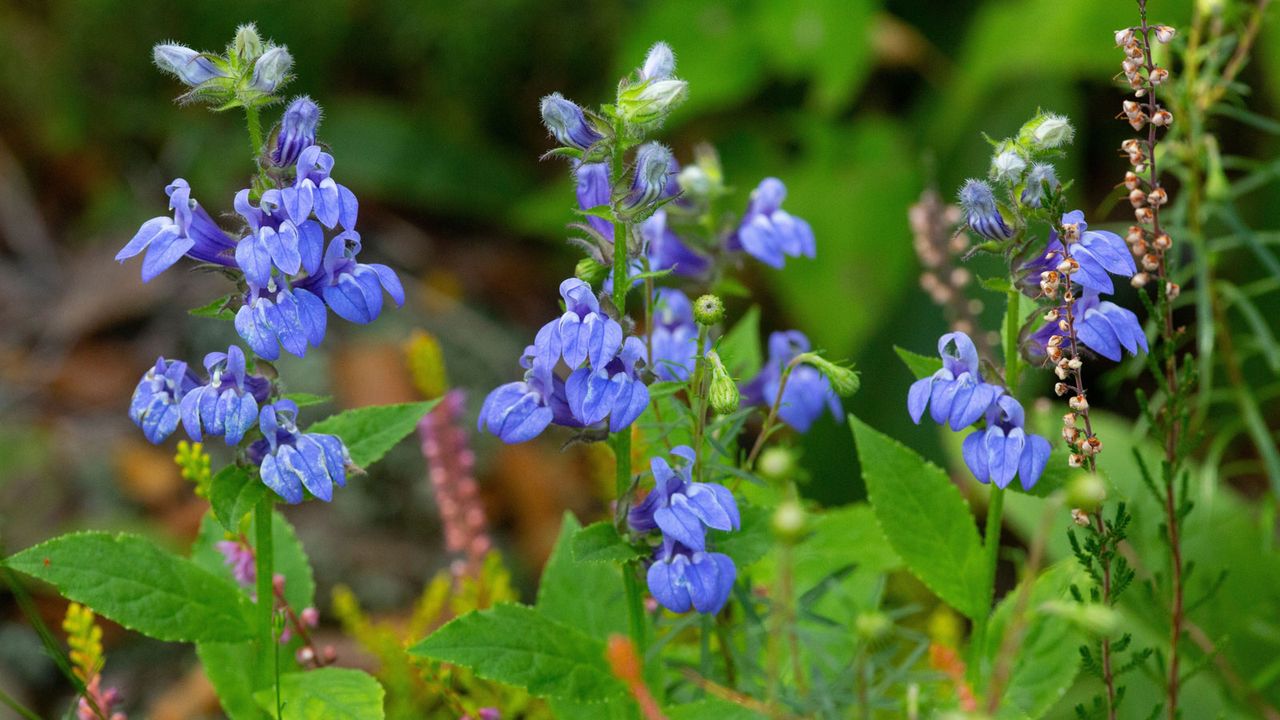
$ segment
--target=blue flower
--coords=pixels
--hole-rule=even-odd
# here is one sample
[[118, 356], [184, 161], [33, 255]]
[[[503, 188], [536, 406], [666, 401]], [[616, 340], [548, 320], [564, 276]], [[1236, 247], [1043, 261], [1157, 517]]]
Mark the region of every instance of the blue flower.
[[1017, 474], [1024, 490], [1030, 490], [1040, 478], [1051, 452], [1050, 443], [1045, 438], [1024, 432], [1024, 412], [1017, 400], [1007, 395], [1001, 395], [986, 411], [987, 428], [972, 431], [963, 441], [962, 452], [965, 463], [978, 480], [984, 483], [990, 482], [1004, 489]]
[[675, 70], [675, 58], [670, 46], [663, 42], [657, 42], [650, 49], [640, 70], [640, 79], [645, 81], [656, 80], [666, 80], [673, 77]]
[[259, 403], [267, 398], [271, 384], [263, 378], [246, 374], [246, 356], [238, 346], [231, 345], [226, 353], [216, 352], [206, 355], [204, 364], [209, 374], [209, 382], [193, 389], [183, 397], [180, 407], [184, 426], [189, 436], [196, 441], [202, 440], [202, 433], [213, 435], [224, 435], [227, 445], [237, 445], [258, 420]]
[[786, 189], [783, 183], [775, 178], [765, 178], [752, 193], [748, 209], [735, 233], [729, 238], [728, 245], [729, 250], [743, 250], [760, 261], [774, 268], [783, 268], [786, 257], [815, 257], [815, 238], [810, 225], [805, 221], [791, 215], [780, 208], [786, 196]]
[[321, 295], [328, 306], [340, 317], [356, 324], [366, 324], [379, 317], [383, 304], [382, 295], [384, 291], [389, 294], [398, 307], [402, 307], [405, 299], [404, 289], [398, 277], [390, 267], [377, 263], [360, 263], [355, 259], [362, 247], [359, 233], [347, 231], [334, 237], [330, 242], [319, 272], [297, 283], [296, 287]]
[[569, 278], [561, 283], [559, 290], [565, 304], [565, 312], [561, 317], [548, 323], [543, 329], [552, 328], [545, 336], [541, 331], [538, 336], [543, 341], [534, 343], [547, 361], [548, 367], [553, 367], [561, 357], [571, 370], [575, 370], [588, 360], [593, 368], [602, 368], [610, 363], [620, 350], [623, 342], [623, 331], [621, 325], [602, 311], [599, 302], [590, 285], [576, 278]]
[[[604, 163], [581, 163], [575, 168], [576, 194], [580, 210], [587, 210], [609, 205], [611, 201], [611, 190], [608, 165]], [[605, 239], [611, 241], [613, 237], [613, 224], [605, 219], [594, 215], [586, 217], [588, 224]]]
[[570, 412], [579, 425], [590, 426], [604, 422], [607, 417], [609, 432], [620, 432], [636, 420], [643, 412], [649, 401], [648, 389], [638, 374], [646, 352], [643, 340], [633, 336], [627, 338], [618, 354], [605, 364], [592, 363], [591, 367], [583, 367], [571, 372], [565, 382], [565, 394]]
[[991, 240], [1005, 240], [1013, 237], [1014, 232], [1006, 223], [1001, 215], [990, 186], [981, 180], [969, 179], [962, 187], [959, 193], [959, 201], [969, 228], [980, 235]]
[[218, 264], [230, 267], [235, 265], [230, 252], [236, 247], [235, 243], [213, 220], [198, 202], [191, 198], [189, 183], [179, 177], [165, 188], [174, 217], [160, 216], [146, 221], [125, 247], [118, 252], [114, 259], [122, 262], [139, 254], [146, 250], [141, 272], [143, 281], [147, 282], [186, 255], [203, 262]]
[[679, 446], [672, 449], [671, 454], [683, 460], [678, 469], [673, 469], [664, 458], [656, 457], [650, 461], [656, 487], [642, 501], [628, 512], [628, 524], [634, 532], [645, 533], [660, 529], [665, 538], [696, 551], [706, 550], [706, 532], [707, 528], [725, 531], [740, 530], [740, 515], [733, 494], [724, 486], [714, 483], [693, 482], [691, 475], [695, 454], [690, 446]]
[[143, 431], [147, 439], [154, 444], [160, 443], [175, 430], [180, 418], [180, 404], [185, 395], [199, 384], [198, 380], [188, 369], [186, 363], [159, 358], [154, 367], [148, 370], [135, 389], [130, 403], [129, 416]]
[[302, 96], [293, 100], [283, 115], [274, 147], [271, 152], [271, 162], [278, 167], [294, 167], [302, 150], [315, 144], [317, 128], [321, 115], [320, 107], [308, 97]]
[[652, 270], [671, 270], [673, 274], [688, 277], [699, 277], [707, 273], [711, 266], [711, 260], [690, 248], [667, 226], [667, 211], [660, 208], [641, 224], [639, 230]]
[[651, 354], [649, 365], [659, 380], [687, 382], [696, 364], [698, 330], [693, 317], [692, 303], [684, 293], [672, 288], [661, 288], [656, 292], [651, 335]]
[[[1111, 302], [1102, 300], [1097, 291], [1086, 289], [1079, 299], [1074, 302], [1072, 308], [1077, 340], [1091, 350], [1113, 361], [1122, 360], [1122, 350], [1136, 356], [1139, 348], [1148, 351], [1147, 338], [1135, 313]], [[1032, 357], [1041, 358], [1046, 355], [1046, 346], [1051, 336], [1061, 333], [1056, 323], [1046, 323], [1029, 337], [1028, 348]]]
[[543, 122], [550, 132], [561, 145], [585, 150], [604, 137], [588, 122], [581, 108], [558, 93], [552, 93], [541, 100], [540, 108]]
[[919, 380], [911, 385], [908, 396], [908, 409], [914, 422], [919, 423], [926, 407], [930, 407], [932, 419], [938, 424], [949, 423], [952, 430], [959, 430], [977, 421], [1003, 391], [1001, 388], [985, 383], [980, 373], [976, 347], [968, 335], [962, 332], [944, 334], [938, 341], [938, 351], [944, 366], [930, 377]]
[[266, 288], [259, 288], [251, 282], [242, 307], [237, 311], [234, 324], [238, 333], [258, 356], [270, 361], [279, 357], [279, 346], [299, 357], [304, 357], [308, 346], [320, 346], [326, 331], [327, 316], [324, 303], [314, 294], [301, 287], [278, 287], [273, 279]]
[[229, 77], [228, 73], [219, 67], [205, 55], [180, 44], [157, 44], [153, 51], [153, 59], [159, 68], [176, 76], [184, 83], [194, 87], [213, 79]]
[[[521, 443], [534, 438], [555, 420], [556, 424], [578, 426], [569, 409], [563, 381], [556, 377], [536, 346], [528, 346], [521, 359], [521, 365], [526, 369], [525, 380], [502, 385], [490, 392], [483, 403], [478, 420], [478, 430], [491, 432], [508, 444]], [[538, 334], [543, 343], [548, 342], [546, 336], [555, 330], [549, 324]]]
[[626, 210], [634, 210], [654, 203], [666, 196], [674, 176], [671, 171], [674, 160], [670, 150], [656, 142], [649, 142], [640, 146], [636, 152], [633, 179], [628, 194], [621, 202], [621, 207]]
[[1044, 163], [1038, 163], [1033, 165], [1027, 176], [1024, 188], [1020, 195], [1021, 203], [1025, 206], [1033, 208], [1041, 208], [1044, 197], [1044, 192], [1046, 185], [1052, 192], [1060, 186], [1054, 167], [1050, 164]]
[[264, 483], [288, 503], [295, 504], [302, 501], [304, 488], [318, 499], [328, 502], [332, 499], [334, 485], [345, 486], [346, 466], [351, 462], [347, 449], [338, 437], [326, 434], [300, 432], [296, 425], [297, 405], [290, 400], [279, 400], [261, 409], [258, 422], [264, 438], [256, 442], [251, 449], [250, 455], [260, 460], [260, 474]]
[[[1062, 215], [1062, 225], [1076, 225], [1079, 229], [1079, 240], [1071, 244], [1071, 256], [1080, 266], [1072, 275], [1072, 280], [1083, 287], [1104, 293], [1114, 293], [1114, 286], [1109, 274], [1131, 277], [1138, 271], [1135, 262], [1123, 239], [1113, 232], [1089, 230], [1082, 211], [1077, 210]], [[1064, 247], [1055, 230], [1050, 235], [1050, 239], [1044, 252], [1022, 263], [1018, 268], [1019, 286], [1025, 294], [1034, 297], [1039, 296], [1042, 273], [1055, 270], [1063, 260]]]
[[319, 268], [323, 244], [323, 229], [313, 221], [295, 221], [286, 214], [283, 203], [284, 195], [280, 190], [272, 188], [263, 193], [259, 207], [252, 206], [249, 189], [241, 189], [235, 197], [234, 206], [238, 214], [245, 219], [249, 233], [238, 242], [235, 249], [236, 262], [250, 284], [265, 288], [271, 281], [273, 272], [278, 269], [283, 275], [294, 276], [304, 269], [312, 274]]
[[[782, 396], [779, 417], [798, 432], [805, 433], [826, 409], [839, 421], [842, 416], [840, 402], [829, 381], [818, 369], [802, 363], [792, 369]], [[756, 405], [770, 406], [775, 402], [780, 384], [782, 371], [796, 356], [811, 349], [810, 342], [804, 334], [798, 331], [772, 332], [769, 341], [769, 358], [759, 374], [741, 388], [743, 402]]]
[[288, 216], [294, 223], [301, 224], [314, 212], [315, 217], [327, 228], [332, 229], [340, 223], [344, 230], [354, 230], [358, 213], [358, 202], [353, 192], [330, 177], [335, 159], [316, 145], [312, 145], [299, 152], [294, 185], [280, 190], [281, 201]]
[[730, 595], [736, 576], [736, 567], [731, 558], [722, 553], [694, 551], [671, 541], [664, 541], [647, 572], [647, 585], [654, 598], [668, 610], [678, 613], [688, 612], [692, 608], [701, 613], [716, 614], [724, 607]]

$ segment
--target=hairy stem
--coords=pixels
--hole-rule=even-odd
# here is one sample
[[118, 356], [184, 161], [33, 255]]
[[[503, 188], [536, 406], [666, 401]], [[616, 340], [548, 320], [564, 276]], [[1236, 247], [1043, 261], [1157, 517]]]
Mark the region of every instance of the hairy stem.
[[[255, 565], [260, 644], [263, 651], [275, 647], [274, 622], [274, 607], [275, 603], [273, 557], [273, 499], [267, 495], [256, 505], [254, 513], [255, 535]], [[279, 694], [278, 675], [278, 658], [277, 656], [276, 683], [277, 698]]]
[[263, 146], [263, 139], [261, 125], [260, 110], [255, 107], [245, 106], [244, 108], [249, 139], [251, 147], [251, 157], [256, 158], [262, 150]]

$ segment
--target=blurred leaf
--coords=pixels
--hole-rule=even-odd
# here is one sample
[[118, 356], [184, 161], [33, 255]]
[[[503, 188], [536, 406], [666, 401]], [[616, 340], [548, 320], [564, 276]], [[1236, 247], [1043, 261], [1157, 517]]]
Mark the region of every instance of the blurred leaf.
[[760, 327], [760, 307], [753, 304], [724, 335], [719, 341], [717, 349], [731, 375], [740, 380], [750, 379], [758, 373], [762, 364], [762, 341]]
[[[623, 686], [611, 675], [603, 661], [605, 649], [603, 642], [587, 636], [572, 625], [555, 621], [526, 605], [502, 604], [487, 610], [471, 612], [448, 623], [409, 649], [410, 654], [470, 668], [480, 677], [524, 688], [532, 694], [581, 702], [619, 701], [625, 693]], [[599, 598], [586, 596], [587, 601], [603, 603]]]
[[128, 628], [157, 639], [172, 641], [233, 641], [253, 638], [248, 599], [233, 586], [186, 559], [161, 549], [149, 540], [136, 535], [86, 532], [60, 536], [10, 557], [4, 562], [13, 569], [55, 585], [61, 594]]
[[283, 398], [293, 401], [300, 408], [325, 404], [333, 401], [332, 396], [315, 394], [302, 392], [284, 393]]
[[913, 374], [917, 380], [926, 378], [931, 376], [943, 367], [942, 358], [924, 356], [894, 345], [894, 351]]
[[223, 468], [211, 479], [209, 499], [213, 513], [226, 531], [234, 533], [239, 531], [241, 521], [270, 490], [262, 483], [257, 473], [235, 464]]
[[880, 525], [893, 548], [917, 577], [938, 596], [960, 612], [972, 618], [987, 612], [982, 568], [983, 560], [982, 545], [967, 502], [944, 472], [895, 440], [882, 434], [850, 414], [849, 419], [854, 435], [870, 500]]
[[201, 663], [203, 671], [215, 689], [220, 705], [230, 720], [269, 720], [273, 717], [266, 714], [254, 699], [254, 692], [273, 683], [274, 674], [267, 671], [267, 664], [258, 652], [258, 645], [254, 642], [230, 643], [201, 642], [196, 644], [196, 651]]
[[438, 403], [437, 399], [432, 401], [368, 407], [344, 411], [311, 425], [306, 432], [334, 434], [343, 440], [355, 465], [366, 468], [376, 462], [401, 440], [413, 432], [419, 420]]
[[[280, 720], [315, 720], [321, 718], [341, 718], [345, 720], [382, 720], [385, 716], [383, 706], [384, 690], [377, 680], [363, 671], [344, 668], [326, 667], [313, 670], [282, 675], [279, 679], [279, 704], [281, 709]], [[277, 706], [277, 697], [274, 687], [257, 692], [255, 696], [259, 706], [274, 716]]]
[[775, 542], [771, 532], [771, 521], [772, 513], [769, 509], [746, 503], [739, 503], [741, 519], [741, 530], [728, 532], [714, 530], [709, 533], [714, 540], [713, 549], [730, 556], [740, 571], [757, 562], [772, 548]]
[[[272, 527], [274, 558], [273, 568], [275, 573], [285, 576], [285, 597], [296, 610], [315, 605], [315, 583], [309, 559], [304, 548], [293, 527], [278, 510], [274, 515]], [[198, 534], [192, 548], [192, 561], [206, 570], [234, 584], [235, 580], [222, 554], [216, 547], [216, 543], [228, 538], [212, 514], [206, 514], [202, 520]], [[255, 537], [252, 518], [245, 529], [246, 537]]]
[[192, 309], [188, 311], [189, 315], [197, 317], [217, 319], [229, 321], [234, 321], [235, 315], [230, 309], [230, 304], [238, 297], [238, 293], [231, 293], [218, 298], [205, 305]]
[[734, 703], [716, 698], [709, 698], [686, 704], [670, 706], [665, 709], [665, 713], [668, 720], [762, 720], [765, 716]]
[[642, 557], [646, 554], [636, 549], [621, 537], [612, 523], [604, 522], [597, 522], [580, 529], [573, 534], [571, 544], [573, 561], [580, 563], [609, 562], [625, 562]]
[[811, 80], [811, 104], [824, 113], [830, 114], [840, 109], [857, 93], [871, 69], [874, 47], [871, 36], [874, 15], [881, 3], [867, 0], [815, 0], [801, 3], [764, 2], [757, 5], [755, 15], [755, 34], [772, 64], [789, 75], [806, 77]]
[[540, 614], [550, 619], [571, 625], [593, 638], [604, 640], [610, 633], [627, 633], [628, 622], [621, 571], [616, 564], [576, 561], [570, 548], [581, 526], [571, 512], [565, 511], [557, 542], [544, 568], [538, 589], [536, 608]]

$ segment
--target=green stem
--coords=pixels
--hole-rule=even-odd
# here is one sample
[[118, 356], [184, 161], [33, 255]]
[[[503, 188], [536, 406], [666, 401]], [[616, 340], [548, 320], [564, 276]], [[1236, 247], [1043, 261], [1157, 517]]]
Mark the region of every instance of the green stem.
[[[264, 497], [255, 508], [254, 520], [255, 528], [255, 564], [257, 595], [257, 601], [259, 612], [259, 634], [262, 650], [266, 652], [275, 646], [274, 625], [274, 597], [273, 580], [274, 576], [273, 563], [274, 556], [273, 541], [273, 501], [271, 497]], [[278, 681], [278, 671], [276, 675]]]
[[29, 720], [41, 720], [39, 715], [23, 706], [17, 701], [1, 690], [0, 691], [0, 703], [8, 707], [15, 713]]
[[263, 147], [263, 140], [261, 126], [260, 112], [258, 108], [246, 106], [244, 107], [248, 132], [251, 145], [251, 157], [256, 159]]
[[699, 480], [708, 401], [707, 392], [707, 363], [706, 356], [709, 337], [709, 327], [699, 324], [697, 337], [695, 366], [690, 388], [691, 395], [690, 399], [694, 415], [693, 442], [695, 457], [691, 475], [694, 480]]
[[1022, 319], [1020, 310], [1021, 296], [1016, 287], [1008, 292], [1007, 301], [1004, 348], [1005, 360], [1005, 378], [1009, 393], [1016, 398], [1020, 371], [1020, 360], [1018, 346], [1018, 340], [1020, 325]]
[[970, 668], [971, 678], [980, 677], [982, 661], [985, 657], [989, 617], [994, 601], [996, 568], [998, 561], [1003, 511], [1004, 489], [992, 485], [990, 499], [988, 504], [984, 540], [983, 585], [986, 595], [982, 613], [975, 621], [971, 647]]

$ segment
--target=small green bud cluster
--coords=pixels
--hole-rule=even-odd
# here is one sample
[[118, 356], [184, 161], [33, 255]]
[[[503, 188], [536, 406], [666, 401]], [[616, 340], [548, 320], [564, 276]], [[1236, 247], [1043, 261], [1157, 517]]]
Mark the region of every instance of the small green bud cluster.
[[276, 92], [292, 79], [291, 71], [293, 59], [286, 47], [263, 41], [252, 23], [238, 28], [235, 36], [222, 55], [197, 51], [177, 43], [160, 43], [153, 48], [153, 58], [159, 68], [175, 76], [191, 89], [178, 98], [180, 102], [205, 102], [224, 110], [238, 107], [257, 108], [276, 101]]

